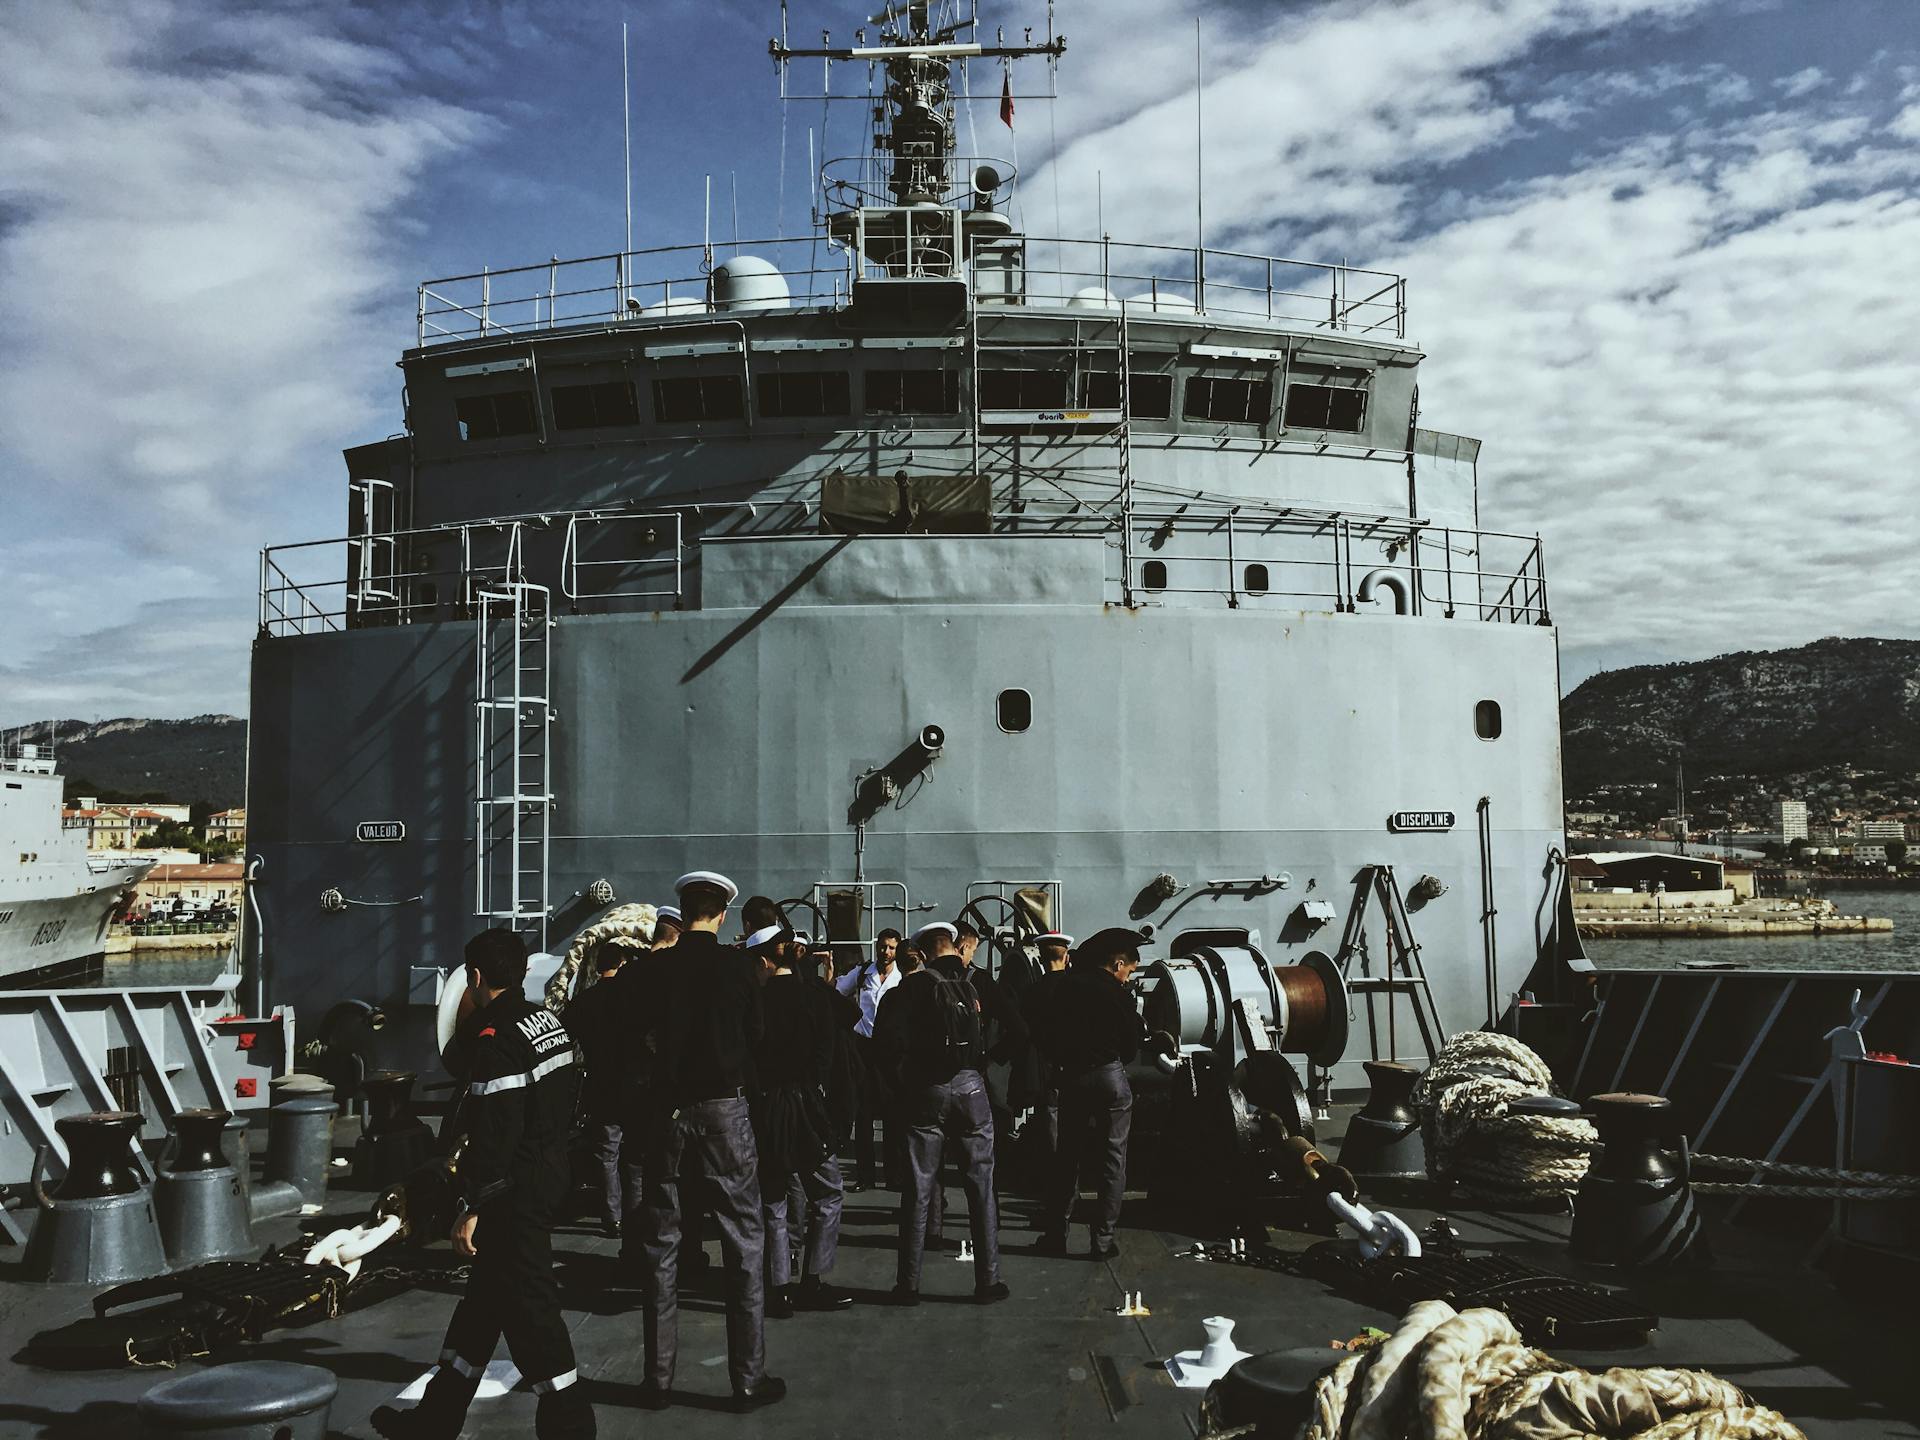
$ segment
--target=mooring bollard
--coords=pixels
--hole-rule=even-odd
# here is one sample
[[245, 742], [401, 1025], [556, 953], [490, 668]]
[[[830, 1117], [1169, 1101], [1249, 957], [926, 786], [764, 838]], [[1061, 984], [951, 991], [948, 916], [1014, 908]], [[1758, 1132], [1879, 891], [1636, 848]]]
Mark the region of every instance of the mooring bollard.
[[1570, 1244], [1574, 1258], [1597, 1264], [1632, 1267], [1674, 1262], [1690, 1252], [1703, 1255], [1701, 1224], [1687, 1177], [1684, 1138], [1674, 1131], [1671, 1102], [1661, 1096], [1623, 1093], [1594, 1096], [1587, 1104], [1602, 1146], [1573, 1198], [1574, 1215]]
[[46, 1149], [36, 1155], [31, 1187], [40, 1211], [23, 1259], [23, 1273], [30, 1279], [59, 1283], [106, 1284], [144, 1278], [164, 1272], [166, 1262], [151, 1191], [132, 1161], [131, 1145], [142, 1123], [137, 1113], [114, 1111], [64, 1117], [55, 1123], [68, 1148], [68, 1171], [51, 1195], [40, 1184]]
[[197, 1440], [325, 1440], [338, 1384], [333, 1374], [314, 1366], [274, 1361], [243, 1361], [216, 1366], [164, 1380], [152, 1387], [138, 1402], [142, 1440], [191, 1434]]
[[173, 1120], [174, 1150], [169, 1164], [161, 1172], [155, 1186], [154, 1201], [166, 1256], [175, 1264], [234, 1258], [250, 1254], [254, 1244], [247, 1198], [239, 1175], [224, 1153], [222, 1136], [230, 1116], [225, 1110], [194, 1109], [178, 1112]]
[[1365, 1061], [1362, 1065], [1370, 1080], [1369, 1100], [1350, 1122], [1339, 1152], [1339, 1164], [1354, 1175], [1372, 1178], [1415, 1178], [1425, 1174], [1426, 1157], [1419, 1119], [1410, 1101], [1421, 1072], [1416, 1067], [1398, 1062]]
[[[327, 1093], [295, 1093], [274, 1105], [269, 1116], [269, 1139], [262, 1191], [276, 1184], [291, 1185], [298, 1195], [300, 1204], [320, 1205], [325, 1202], [336, 1107], [329, 1088]], [[260, 1195], [255, 1198], [255, 1216], [263, 1214]]]
[[404, 1180], [428, 1158], [433, 1140], [432, 1130], [413, 1111], [412, 1090], [416, 1077], [413, 1072], [376, 1072], [361, 1083], [370, 1108], [367, 1125], [355, 1146], [353, 1158], [354, 1180], [362, 1185], [380, 1186]]

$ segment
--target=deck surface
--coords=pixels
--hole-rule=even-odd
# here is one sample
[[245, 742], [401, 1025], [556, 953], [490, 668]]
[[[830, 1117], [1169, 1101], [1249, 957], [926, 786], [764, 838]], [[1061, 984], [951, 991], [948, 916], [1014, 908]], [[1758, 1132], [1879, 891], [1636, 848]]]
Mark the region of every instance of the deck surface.
[[[579, 1225], [556, 1234], [556, 1250], [578, 1361], [604, 1437], [888, 1435], [994, 1437], [1187, 1437], [1195, 1433], [1200, 1391], [1175, 1389], [1160, 1361], [1202, 1343], [1201, 1317], [1231, 1316], [1242, 1350], [1318, 1346], [1394, 1321], [1388, 1313], [1301, 1278], [1186, 1258], [1192, 1236], [1122, 1224], [1120, 1257], [1103, 1262], [1034, 1256], [1027, 1203], [1011, 1196], [1003, 1218], [1004, 1268], [1014, 1298], [984, 1310], [971, 1304], [971, 1266], [943, 1253], [928, 1256], [921, 1307], [905, 1311], [882, 1303], [893, 1276], [893, 1195], [880, 1190], [848, 1197], [837, 1282], [858, 1293], [851, 1311], [767, 1322], [768, 1368], [791, 1385], [788, 1401], [747, 1419], [728, 1413], [722, 1309], [712, 1290], [684, 1299], [676, 1406], [660, 1415], [632, 1406], [640, 1375], [640, 1325], [634, 1292], [609, 1288], [614, 1243]], [[1716, 1229], [1718, 1262], [1711, 1274], [1610, 1276], [1665, 1318], [1648, 1343], [1628, 1350], [1556, 1352], [1587, 1367], [1658, 1364], [1707, 1367], [1793, 1418], [1815, 1440], [1920, 1436], [1920, 1380], [1911, 1359], [1911, 1313], [1861, 1311], [1812, 1271], [1781, 1270], [1768, 1244]], [[35, 1369], [16, 1357], [34, 1331], [87, 1314], [92, 1289], [30, 1285], [14, 1279], [11, 1252], [0, 1253], [0, 1436], [66, 1440], [138, 1433], [133, 1402], [166, 1372], [130, 1369], [81, 1373]], [[275, 1358], [323, 1365], [340, 1380], [331, 1433], [340, 1437], [369, 1437], [368, 1413], [421, 1375], [437, 1352], [452, 1302], [447, 1290], [419, 1287], [342, 1318], [274, 1334], [231, 1358]], [[1464, 1240], [1567, 1271], [1564, 1218], [1448, 1211]], [[535, 1400], [523, 1391], [475, 1403], [467, 1437], [529, 1437]], [[346, 1224], [364, 1212], [365, 1194], [341, 1189], [327, 1208]], [[1127, 1291], [1141, 1291], [1152, 1316], [1121, 1319], [1113, 1313]], [[964, 1235], [964, 1197], [950, 1192], [947, 1235]], [[423, 1267], [452, 1263], [444, 1243], [415, 1257]], [[1277, 1246], [1301, 1249], [1321, 1238], [1274, 1231]], [[262, 1227], [265, 1242], [293, 1239], [293, 1221]], [[1433, 1212], [1396, 1205], [1416, 1225]]]

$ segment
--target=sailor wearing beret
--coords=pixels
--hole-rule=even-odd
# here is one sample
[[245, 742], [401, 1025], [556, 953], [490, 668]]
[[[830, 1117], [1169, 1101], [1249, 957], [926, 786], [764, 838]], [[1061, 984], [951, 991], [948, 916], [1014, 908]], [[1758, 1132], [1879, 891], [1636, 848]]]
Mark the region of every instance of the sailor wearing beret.
[[1072, 969], [1043, 983], [1045, 997], [1031, 1012], [1034, 1039], [1054, 1068], [1059, 1092], [1059, 1133], [1053, 1175], [1043, 1202], [1041, 1251], [1063, 1255], [1085, 1157], [1096, 1178], [1098, 1199], [1091, 1225], [1090, 1257], [1100, 1260], [1118, 1253], [1114, 1235], [1124, 1194], [1132, 1099], [1125, 1066], [1134, 1059], [1145, 1033], [1129, 983], [1145, 937], [1138, 931], [1113, 926], [1090, 937], [1074, 951]]

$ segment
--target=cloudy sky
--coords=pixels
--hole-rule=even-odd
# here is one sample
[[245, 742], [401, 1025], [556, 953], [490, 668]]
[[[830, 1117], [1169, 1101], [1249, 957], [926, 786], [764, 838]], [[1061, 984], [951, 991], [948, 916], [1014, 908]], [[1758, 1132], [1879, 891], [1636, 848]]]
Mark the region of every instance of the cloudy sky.
[[[1210, 243], [1396, 269], [1408, 275], [1428, 423], [1481, 436], [1484, 520], [1545, 535], [1569, 683], [1601, 666], [1799, 643], [1826, 634], [1920, 635], [1912, 584], [1920, 532], [1920, 31], [1915, 0], [1211, 0], [1202, 8]], [[343, 530], [343, 447], [393, 433], [400, 419], [397, 358], [420, 278], [617, 248], [622, 228], [619, 21], [633, 21], [636, 244], [698, 239], [704, 174], [739, 193], [743, 232], [805, 224], [807, 106], [781, 116], [765, 51], [776, 0], [232, 6], [187, 0], [0, 6], [0, 287], [9, 342], [0, 356], [0, 571], [10, 582], [0, 640], [0, 720], [242, 711], [259, 546]], [[1193, 6], [1189, 0], [1058, 0], [1068, 44], [1058, 104], [1022, 103], [1016, 122], [1029, 227], [1090, 233], [1096, 184], [1114, 234], [1186, 243], [1192, 216]], [[848, 34], [872, 3], [792, 0], [796, 34]], [[1007, 0], [1007, 31], [1045, 20], [1035, 0]], [[842, 148], [855, 123], [845, 110], [821, 149]], [[983, 104], [980, 139], [1005, 134]]]

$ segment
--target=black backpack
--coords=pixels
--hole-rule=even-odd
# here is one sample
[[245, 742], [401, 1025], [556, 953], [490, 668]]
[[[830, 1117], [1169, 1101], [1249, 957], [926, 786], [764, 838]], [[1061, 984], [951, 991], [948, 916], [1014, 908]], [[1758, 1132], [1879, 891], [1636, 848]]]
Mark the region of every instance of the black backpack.
[[970, 981], [964, 978], [953, 978], [931, 970], [937, 1019], [934, 1028], [935, 1050], [960, 1067], [977, 1065], [982, 1029], [979, 999]]

